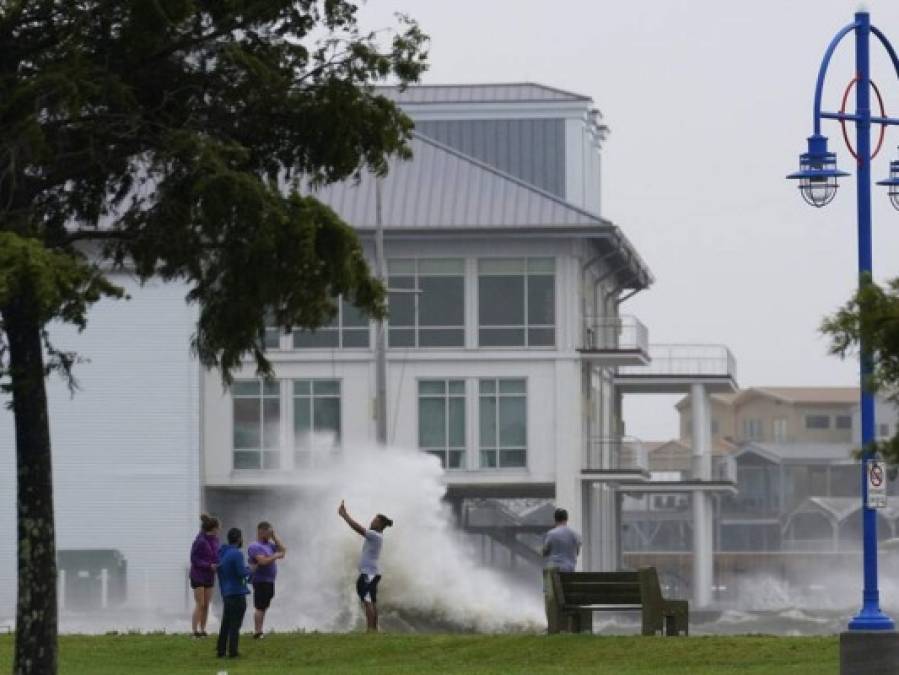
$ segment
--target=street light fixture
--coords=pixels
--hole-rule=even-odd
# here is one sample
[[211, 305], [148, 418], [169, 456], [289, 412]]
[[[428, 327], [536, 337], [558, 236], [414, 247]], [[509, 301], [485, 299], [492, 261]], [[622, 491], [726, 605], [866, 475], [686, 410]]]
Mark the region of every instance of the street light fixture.
[[808, 151], [800, 156], [800, 169], [786, 178], [799, 180], [799, 189], [804, 200], [810, 205], [820, 208], [831, 202], [835, 196], [838, 186], [837, 178], [851, 175], [836, 168], [836, 154], [827, 150], [827, 138], [819, 134], [814, 134], [808, 138]]
[[888, 187], [888, 194], [893, 205], [899, 211], [899, 160], [895, 160], [890, 162], [890, 173], [889, 178], [880, 181], [876, 184]]
[[[886, 117], [881, 94], [871, 81], [869, 69], [869, 44], [872, 33], [884, 47], [899, 77], [899, 59], [894, 49], [883, 33], [870, 23], [870, 16], [865, 10], [855, 13], [854, 21], [840, 30], [827, 47], [818, 73], [813, 108], [813, 134], [808, 140], [808, 152], [800, 156], [800, 170], [786, 177], [798, 181], [803, 198], [810, 204], [817, 207], [824, 206], [835, 197], [838, 177], [849, 175], [836, 169], [836, 156], [827, 150], [826, 139], [821, 133], [821, 119], [832, 119], [840, 122], [845, 140], [857, 164], [858, 268], [860, 286], [870, 278], [872, 267], [871, 206], [871, 160], [881, 147], [886, 126], [899, 125], [899, 119]], [[874, 397], [867, 389], [867, 381], [873, 365], [870, 347], [863, 341], [860, 347], [860, 396], [862, 461], [861, 466], [861, 491], [863, 511], [863, 602], [861, 610], [849, 623], [849, 631], [845, 645], [841, 638], [841, 665], [846, 654], [862, 654], [871, 646], [865, 641], [872, 631], [885, 637], [896, 628], [893, 620], [880, 610], [877, 571], [877, 557], [876, 510], [869, 508], [867, 469], [874, 456], [871, 450], [875, 436]], [[855, 37], [856, 75], [846, 88], [840, 112], [822, 111], [821, 102], [824, 83], [830, 61], [836, 47], [851, 32]], [[899, 208], [899, 160], [891, 163], [890, 178], [878, 183], [888, 187], [890, 199], [895, 207]], [[847, 113], [845, 107], [853, 86], [855, 90], [855, 113]], [[879, 126], [879, 139], [872, 155], [871, 146], [871, 125]], [[855, 148], [851, 145], [846, 127], [850, 123], [855, 125], [856, 137]], [[879, 105], [879, 116], [872, 115], [871, 104], [872, 89]], [[856, 662], [854, 656], [848, 656], [847, 662]]]

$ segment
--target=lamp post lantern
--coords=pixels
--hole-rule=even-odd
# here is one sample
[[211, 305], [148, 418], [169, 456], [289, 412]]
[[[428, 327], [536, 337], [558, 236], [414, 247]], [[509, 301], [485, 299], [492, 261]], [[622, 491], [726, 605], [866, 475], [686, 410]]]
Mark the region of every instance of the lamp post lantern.
[[[835, 154], [827, 151], [827, 140], [821, 133], [821, 119], [838, 120], [850, 152], [856, 160], [857, 215], [858, 221], [858, 262], [859, 284], [865, 283], [872, 271], [871, 204], [871, 160], [881, 147], [886, 126], [899, 125], [899, 119], [886, 117], [881, 94], [869, 76], [869, 46], [871, 34], [877, 39], [888, 54], [899, 78], [899, 58], [885, 35], [871, 23], [867, 11], [859, 11], [851, 24], [844, 27], [835, 35], [826, 50], [818, 73], [813, 108], [813, 134], [808, 140], [808, 151], [800, 156], [800, 170], [786, 177], [798, 181], [803, 198], [813, 206], [822, 207], [836, 196], [838, 178], [850, 175], [837, 169]], [[863, 596], [861, 609], [849, 623], [850, 633], [895, 631], [895, 623], [880, 608], [877, 565], [876, 511], [869, 507], [867, 496], [867, 466], [873, 455], [871, 448], [875, 435], [874, 398], [865, 385], [872, 370], [872, 358], [868, 346], [863, 342], [860, 349], [860, 404], [862, 457], [861, 466], [861, 488], [863, 528]], [[856, 75], [846, 88], [840, 112], [823, 111], [821, 105], [823, 86], [831, 58], [839, 43], [851, 33], [855, 36]], [[877, 184], [888, 186], [891, 202], [899, 210], [899, 160], [891, 163], [890, 177]], [[846, 102], [854, 86], [855, 92], [855, 113], [845, 112]], [[871, 143], [871, 126], [879, 126], [879, 137], [872, 154]], [[846, 128], [847, 124], [855, 125], [855, 148], [851, 145]], [[878, 103], [879, 115], [872, 115], [871, 102], [872, 90]], [[862, 652], [858, 646], [853, 654]], [[841, 640], [841, 660], [844, 655]]]

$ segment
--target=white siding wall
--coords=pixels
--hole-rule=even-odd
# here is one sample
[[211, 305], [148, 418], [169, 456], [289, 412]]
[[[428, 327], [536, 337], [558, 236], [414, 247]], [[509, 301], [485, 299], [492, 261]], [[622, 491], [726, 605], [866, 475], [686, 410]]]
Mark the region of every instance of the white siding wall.
[[[199, 367], [188, 350], [195, 312], [184, 303], [184, 287], [154, 283], [141, 289], [130, 279], [116, 277], [132, 296], [131, 301], [104, 301], [92, 309], [87, 330], [79, 336], [67, 326], [51, 331], [58, 346], [75, 350], [90, 361], [76, 367], [81, 388], [72, 399], [56, 376], [48, 381], [57, 522], [57, 547], [61, 549], [119, 549], [128, 561], [128, 605], [175, 609], [184, 607], [189, 546], [197, 528], [199, 503]], [[13, 421], [10, 411], [2, 409], [0, 419], [0, 535], [9, 545], [0, 547], [0, 619], [11, 615], [15, 600], [15, 503]]]

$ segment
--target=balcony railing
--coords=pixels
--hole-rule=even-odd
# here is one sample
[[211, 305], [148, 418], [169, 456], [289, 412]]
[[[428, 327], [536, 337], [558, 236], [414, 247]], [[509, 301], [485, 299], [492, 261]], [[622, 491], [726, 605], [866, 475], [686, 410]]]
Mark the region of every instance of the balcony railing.
[[592, 471], [648, 472], [648, 461], [647, 450], [638, 439], [627, 437], [623, 438], [592, 438], [587, 440], [584, 458], [584, 470]]
[[583, 351], [592, 352], [639, 352], [643, 354], [649, 354], [649, 344], [648, 331], [645, 325], [633, 316], [622, 316], [620, 317], [586, 317], [583, 342]]
[[664, 345], [654, 344], [649, 347], [650, 364], [641, 366], [621, 366], [618, 371], [619, 375], [652, 376], [716, 376], [736, 378], [736, 359], [725, 345]]

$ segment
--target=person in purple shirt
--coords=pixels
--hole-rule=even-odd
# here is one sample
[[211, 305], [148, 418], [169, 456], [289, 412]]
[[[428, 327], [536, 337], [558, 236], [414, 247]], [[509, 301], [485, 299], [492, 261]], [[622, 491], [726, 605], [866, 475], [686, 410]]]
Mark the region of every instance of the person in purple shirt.
[[263, 625], [266, 611], [269, 607], [274, 596], [277, 571], [276, 561], [285, 557], [286, 549], [282, 542], [275, 533], [271, 523], [262, 520], [257, 527], [257, 540], [248, 547], [247, 551], [248, 559], [253, 570], [251, 580], [253, 588], [254, 616], [254, 639], [259, 639], [263, 637]]
[[192, 616], [192, 630], [194, 638], [207, 637], [206, 627], [213, 590], [218, 559], [219, 541], [218, 537], [220, 526], [218, 519], [205, 513], [200, 516], [201, 528], [192, 545], [190, 555], [191, 564], [189, 573], [190, 585], [193, 590], [195, 601], [195, 606]]

